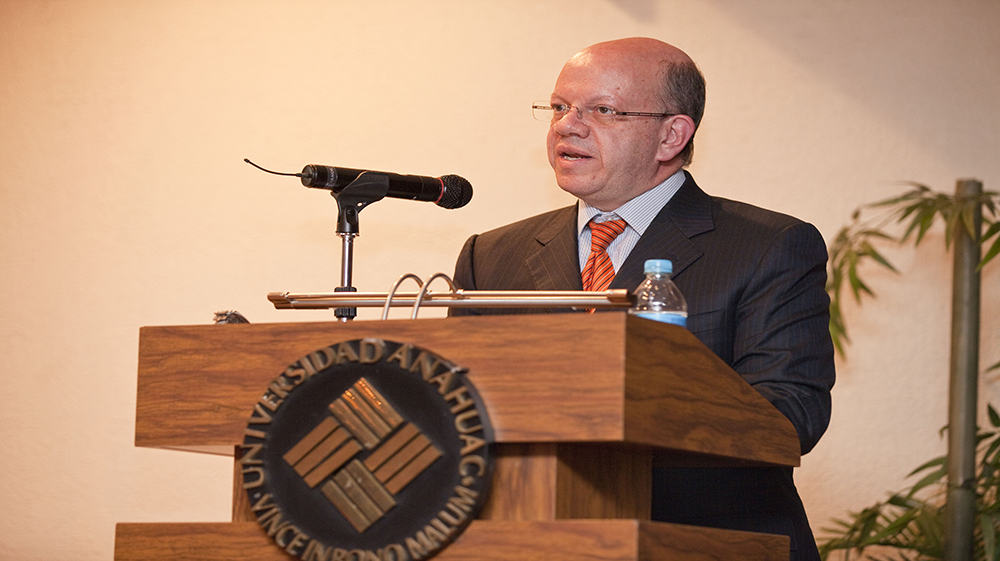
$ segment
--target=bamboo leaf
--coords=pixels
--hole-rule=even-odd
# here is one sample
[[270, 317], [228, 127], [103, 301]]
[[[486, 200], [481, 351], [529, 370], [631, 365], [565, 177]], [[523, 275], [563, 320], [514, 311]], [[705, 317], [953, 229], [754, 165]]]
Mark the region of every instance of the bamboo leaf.
[[932, 209], [930, 212], [921, 211], [919, 218], [919, 230], [914, 245], [918, 246], [927, 232], [933, 224], [936, 216]]
[[884, 267], [898, 274], [899, 272], [889, 261], [872, 246], [866, 242], [863, 244], [864, 252]]
[[895, 237], [880, 230], [867, 229], [859, 232], [859, 236], [866, 238], [870, 237], [874, 238], [878, 238], [888, 240], [896, 241]]
[[993, 222], [989, 224], [986, 230], [983, 235], [983, 239], [987, 239], [991, 237], [1000, 233], [1000, 221], [996, 221], [998, 222]]
[[856, 302], [861, 303], [861, 293], [865, 293], [874, 297], [874, 293], [870, 289], [860, 278], [855, 275], [851, 275], [851, 286]]
[[[918, 214], [912, 218], [908, 226], [901, 237], [900, 242], [902, 243], [907, 241], [912, 233], [920, 224], [920, 215]], [[919, 207], [912, 207], [907, 209], [900, 218], [900, 222], [905, 219], [913, 212], [919, 210]]]
[[952, 213], [945, 216], [946, 227], [945, 230], [945, 247], [950, 249], [952, 240], [957, 232], [957, 227], [960, 216], [958, 213]]
[[932, 202], [928, 201], [921, 201], [910, 208], [904, 213], [904, 217], [899, 220], [901, 220], [912, 213], [914, 214], [901, 240], [903, 242], [907, 241], [914, 231], [917, 230], [917, 235], [914, 245], [918, 246], [926, 233], [933, 224], [936, 217], [936, 212]]
[[[920, 197], [915, 199], [912, 203], [904, 207], [899, 211], [900, 215], [896, 222], [901, 222], [905, 221], [907, 217], [914, 213], [918, 216], [922, 214], [933, 204], [932, 201], [924, 197]], [[915, 215], [914, 220], [917, 219]]]
[[851, 343], [847, 334], [846, 327], [843, 323], [839, 309], [839, 304], [838, 302], [836, 312], [831, 306], [830, 321], [829, 329], [832, 341], [838, 354], [842, 356], [846, 356], [844, 343]]
[[997, 559], [996, 544], [996, 518], [992, 516], [982, 516], [979, 522], [980, 532], [982, 537], [984, 553], [984, 558], [993, 560]]
[[932, 467], [936, 467], [945, 466], [947, 461], [947, 456], [941, 456], [928, 461], [916, 468], [907, 475], [907, 477], [911, 477], [914, 475]]
[[885, 543], [890, 536], [896, 536], [917, 517], [917, 512], [910, 511], [905, 513], [893, 520], [880, 531], [874, 535], [868, 540], [870, 544]]
[[913, 499], [908, 496], [904, 496], [897, 493], [892, 495], [886, 502], [886, 504], [902, 508], [915, 508], [922, 504], [920, 500]]
[[[986, 254], [981, 261], [976, 270], [981, 270], [983, 266], [997, 256], [1000, 252], [1000, 236], [998, 236], [989, 249]], [[994, 224], [994, 226], [1000, 225], [1000, 222]]]
[[[1000, 439], [994, 439], [987, 448], [984, 454], [983, 461], [986, 464], [991, 464], [999, 460], [994, 456], [999, 448], [1000, 450]], [[992, 478], [996, 470], [992, 470], [990, 474]]]
[[975, 223], [975, 212], [978, 205], [965, 204], [961, 211], [961, 217], [967, 233], [972, 240], [979, 240], [979, 234], [976, 230]]
[[874, 296], [874, 294], [867, 285], [863, 282], [858, 274], [857, 266], [861, 258], [860, 254], [852, 252], [849, 262], [847, 273], [848, 281], [855, 299], [859, 304], [861, 301], [861, 292]]
[[925, 476], [914, 485], [909, 492], [908, 496], [912, 497], [913, 495], [929, 485], [939, 482], [947, 475], [947, 470], [945, 466], [941, 468], [931, 472]]
[[869, 207], [895, 206], [903, 202], [921, 198], [926, 194], [932, 192], [930, 188], [921, 184], [909, 182], [903, 184], [907, 184], [915, 188], [900, 196], [887, 199], [866, 205]]

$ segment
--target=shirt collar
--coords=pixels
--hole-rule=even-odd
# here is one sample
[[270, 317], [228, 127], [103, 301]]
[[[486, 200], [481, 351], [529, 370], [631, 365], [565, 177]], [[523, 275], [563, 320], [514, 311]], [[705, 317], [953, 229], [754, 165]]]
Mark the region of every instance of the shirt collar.
[[579, 236], [587, 224], [596, 217], [598, 222], [620, 218], [626, 221], [627, 225], [633, 229], [641, 236], [658, 213], [669, 201], [684, 183], [686, 177], [682, 169], [677, 172], [655, 187], [635, 197], [613, 211], [604, 212], [582, 201], [578, 206], [577, 232]]

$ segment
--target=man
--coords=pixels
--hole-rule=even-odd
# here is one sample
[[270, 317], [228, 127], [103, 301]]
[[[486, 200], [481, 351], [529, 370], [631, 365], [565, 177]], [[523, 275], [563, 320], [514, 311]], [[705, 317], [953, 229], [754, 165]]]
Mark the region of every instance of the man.
[[[804, 454], [812, 449], [828, 425], [834, 372], [832, 346], [828, 330], [828, 299], [825, 290], [827, 256], [823, 239], [814, 227], [791, 217], [705, 194], [683, 168], [691, 161], [694, 136], [704, 109], [704, 81], [693, 61], [679, 49], [650, 38], [632, 38], [596, 44], [571, 57], [559, 74], [549, 105], [535, 104], [535, 112], [552, 114], [546, 147], [559, 186], [581, 200], [576, 206], [553, 211], [470, 238], [463, 249], [456, 266], [455, 281], [460, 288], [484, 290], [568, 290], [618, 288], [634, 289], [643, 279], [643, 262], [651, 257], [673, 260], [674, 280], [688, 301], [688, 328], [793, 422]], [[818, 560], [818, 552], [789, 468], [655, 468], [652, 511], [654, 520], [790, 535], [793, 560]], [[606, 265], [611, 286], [601, 286], [601, 267], [610, 259], [613, 271]], [[456, 309], [451, 313], [514, 313], [504, 308], [472, 311]], [[606, 249], [591, 242], [612, 239]]]

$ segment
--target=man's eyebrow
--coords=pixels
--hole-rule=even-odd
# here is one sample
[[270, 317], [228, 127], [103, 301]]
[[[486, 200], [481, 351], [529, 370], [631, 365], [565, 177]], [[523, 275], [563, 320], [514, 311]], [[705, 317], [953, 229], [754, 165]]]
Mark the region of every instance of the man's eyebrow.
[[[613, 105], [617, 100], [613, 95], [600, 95], [599, 96], [588, 98], [583, 104], [587, 105], [602, 104], [609, 104]], [[553, 94], [550, 98], [551, 100], [566, 101], [565, 97]]]

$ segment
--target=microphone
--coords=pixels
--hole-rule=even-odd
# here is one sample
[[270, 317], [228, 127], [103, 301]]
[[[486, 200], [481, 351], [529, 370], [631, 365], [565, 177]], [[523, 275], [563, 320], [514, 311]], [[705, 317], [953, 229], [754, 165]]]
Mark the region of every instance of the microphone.
[[404, 199], [433, 202], [439, 206], [448, 209], [459, 208], [466, 205], [472, 198], [473, 190], [469, 181], [457, 175], [446, 175], [439, 178], [411, 175], [402, 175], [393, 173], [309, 164], [305, 166], [301, 173], [288, 173], [269, 170], [258, 165], [244, 157], [245, 162], [265, 172], [277, 175], [300, 177], [303, 186], [330, 190], [336, 195], [364, 173], [378, 174], [386, 177], [389, 183], [388, 190], [385, 196]]
[[311, 188], [328, 189], [337, 194], [364, 172], [375, 173], [387, 176], [389, 181], [388, 197], [420, 201], [434, 202], [438, 206], [448, 209], [460, 208], [470, 202], [473, 194], [472, 186], [468, 180], [456, 175], [447, 175], [437, 178], [413, 175], [404, 175], [385, 172], [309, 164], [305, 166], [299, 176], [303, 185]]

